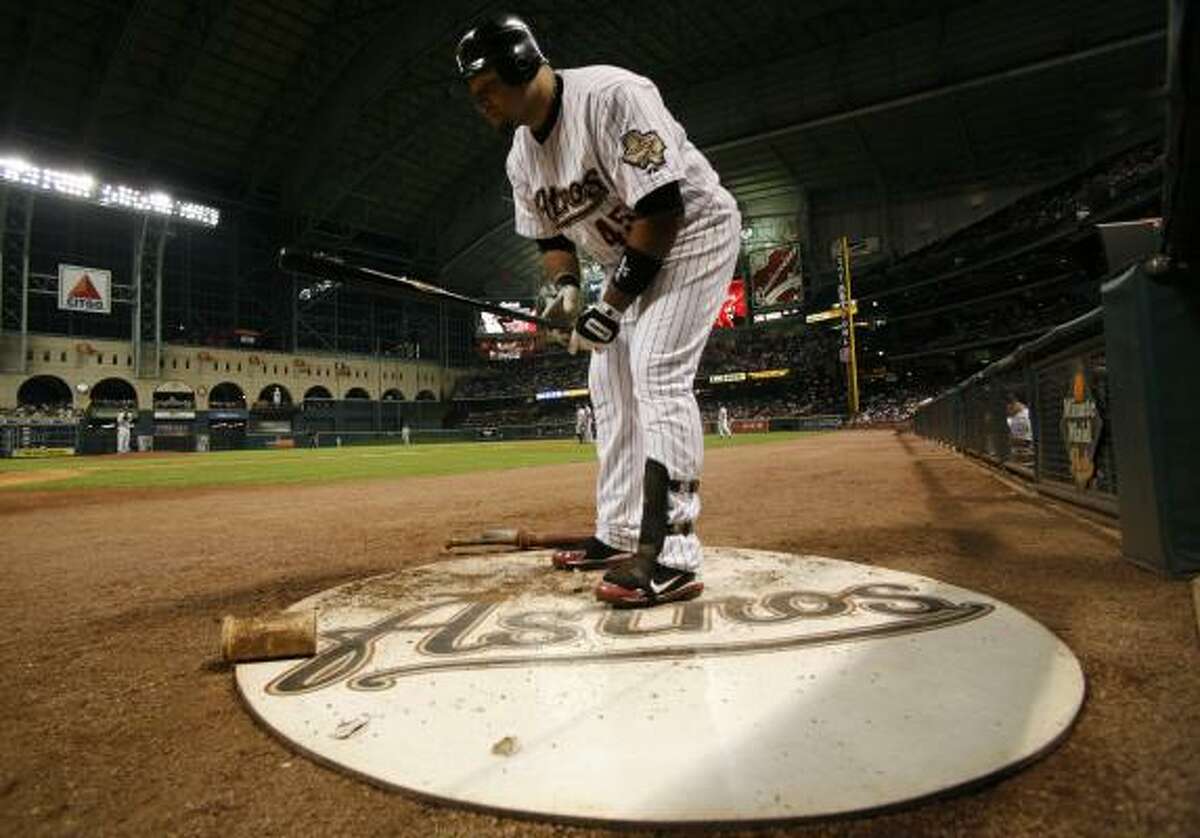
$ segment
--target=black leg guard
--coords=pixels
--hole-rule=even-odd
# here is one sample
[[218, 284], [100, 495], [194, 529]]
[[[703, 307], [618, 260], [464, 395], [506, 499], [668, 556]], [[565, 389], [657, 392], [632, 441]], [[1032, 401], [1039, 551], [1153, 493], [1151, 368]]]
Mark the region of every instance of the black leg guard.
[[646, 462], [643, 485], [643, 506], [637, 555], [651, 559], [657, 559], [663, 548], [668, 531], [668, 494], [670, 483], [668, 471], [662, 463], [648, 458]]
[[617, 607], [643, 607], [693, 598], [700, 595], [704, 586], [693, 571], [681, 570], [661, 565], [658, 561], [668, 535], [686, 535], [692, 532], [691, 522], [669, 525], [669, 492], [696, 492], [700, 486], [698, 480], [672, 481], [665, 466], [660, 462], [647, 458], [643, 486], [643, 510], [637, 552], [632, 559], [619, 564], [608, 571], [596, 589], [597, 599]]

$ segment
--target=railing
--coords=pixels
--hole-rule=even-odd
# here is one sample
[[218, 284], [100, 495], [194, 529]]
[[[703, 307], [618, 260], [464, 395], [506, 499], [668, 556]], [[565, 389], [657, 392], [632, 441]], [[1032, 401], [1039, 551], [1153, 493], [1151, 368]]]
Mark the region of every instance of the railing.
[[919, 408], [913, 420], [915, 432], [1007, 469], [1033, 482], [1039, 491], [1112, 515], [1116, 515], [1119, 480], [1112, 441], [1115, 429], [1111, 427], [1102, 313], [1099, 308], [1043, 334]]
[[21, 418], [8, 417], [0, 419], [0, 457], [73, 455], [79, 445], [79, 426], [76, 420], [45, 418]]

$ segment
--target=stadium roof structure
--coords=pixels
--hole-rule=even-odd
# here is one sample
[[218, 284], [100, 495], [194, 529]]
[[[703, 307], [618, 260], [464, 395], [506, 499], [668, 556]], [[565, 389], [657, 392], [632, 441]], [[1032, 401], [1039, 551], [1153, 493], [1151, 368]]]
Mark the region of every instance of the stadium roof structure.
[[[535, 249], [514, 235], [503, 165], [505, 147], [474, 112], [454, 71], [452, 41], [465, 24], [503, 4], [446, 0], [436, 3], [391, 3], [378, 0], [65, 0], [15, 6], [0, 25], [0, 147], [31, 151], [49, 164], [93, 166], [129, 179], [169, 183], [177, 192], [220, 208], [271, 218], [288, 242], [382, 253], [405, 269], [468, 293], [481, 293], [501, 278], [526, 291], [537, 274]], [[830, 191], [861, 184], [897, 196], [951, 186], [1054, 176], [1162, 129], [1166, 3], [1118, 0], [823, 0], [804, 2], [688, 0], [609, 4], [532, 0], [518, 9], [535, 27], [548, 57], [559, 67], [609, 62], [654, 78], [695, 143], [708, 154], [750, 218], [793, 211], [798, 190]]]

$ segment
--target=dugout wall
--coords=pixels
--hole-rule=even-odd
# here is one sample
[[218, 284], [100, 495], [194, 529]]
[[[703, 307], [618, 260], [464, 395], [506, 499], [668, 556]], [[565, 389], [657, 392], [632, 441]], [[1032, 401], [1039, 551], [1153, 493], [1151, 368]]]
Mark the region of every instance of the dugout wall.
[[1118, 496], [1119, 476], [1115, 449], [1101, 308], [1053, 329], [957, 385], [919, 409], [913, 420], [916, 432], [1030, 479], [1041, 492], [1116, 517], [1119, 510]]

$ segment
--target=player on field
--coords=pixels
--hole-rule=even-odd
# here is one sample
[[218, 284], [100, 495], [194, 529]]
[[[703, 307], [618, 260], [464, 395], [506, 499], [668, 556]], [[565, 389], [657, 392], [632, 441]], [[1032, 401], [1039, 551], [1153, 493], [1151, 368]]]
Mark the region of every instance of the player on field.
[[[596, 417], [599, 466], [595, 536], [585, 550], [556, 553], [557, 567], [607, 570], [595, 593], [602, 601], [632, 606], [691, 598], [700, 593], [701, 544], [695, 529], [701, 506], [698, 491], [703, 462], [703, 427], [692, 389], [698, 362], [734, 271], [740, 243], [741, 219], [734, 199], [667, 109], [653, 82], [611, 65], [552, 70], [527, 23], [514, 16], [500, 16], [469, 29], [459, 42], [455, 59], [477, 109], [492, 126], [512, 140], [506, 167], [512, 189], [516, 232], [537, 241], [547, 275], [560, 289], [545, 315], [571, 325], [570, 349], [590, 352], [589, 387]], [[586, 250], [608, 272], [601, 298], [581, 309], [577, 247]]]

